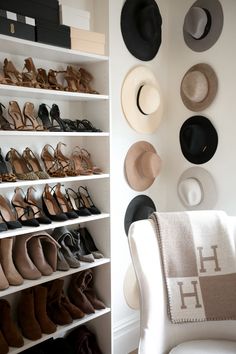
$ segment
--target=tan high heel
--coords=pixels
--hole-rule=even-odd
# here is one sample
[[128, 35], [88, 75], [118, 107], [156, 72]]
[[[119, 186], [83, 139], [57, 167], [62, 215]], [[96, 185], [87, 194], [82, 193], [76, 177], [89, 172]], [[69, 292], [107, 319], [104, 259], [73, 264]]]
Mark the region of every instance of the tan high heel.
[[18, 151], [13, 148], [11, 148], [7, 154], [5, 160], [10, 162], [12, 169], [17, 178], [21, 180], [35, 180], [39, 179], [38, 177], [31, 169], [27, 164], [24, 158], [20, 155]]
[[22, 75], [15, 67], [12, 61], [8, 61], [7, 57], [6, 59], [5, 57], [4, 62], [3, 69], [5, 78], [10, 80], [9, 82], [14, 85], [21, 86], [23, 85], [23, 80]]
[[24, 122], [24, 118], [22, 114], [19, 106], [17, 102], [15, 101], [10, 101], [9, 104], [8, 109], [8, 113], [9, 115], [12, 119], [15, 130], [28, 130], [32, 130], [32, 126], [31, 128], [27, 128], [30, 126], [26, 126]]
[[46, 89], [50, 89], [54, 88], [50, 84], [48, 80], [48, 76], [46, 70], [42, 68], [38, 68], [37, 80], [39, 83], [41, 87], [41, 88]]
[[76, 175], [89, 175], [93, 174], [92, 170], [88, 168], [87, 164], [85, 164], [82, 158], [81, 150], [79, 146], [76, 146], [73, 150], [71, 155], [71, 159], [73, 160], [76, 173], [78, 174]]
[[37, 119], [34, 115], [34, 107], [33, 103], [29, 102], [27, 102], [24, 104], [23, 113], [25, 121], [25, 125], [27, 120], [29, 120], [31, 123], [34, 131], [35, 130], [37, 131], [41, 131], [45, 130], [42, 124], [39, 123]]
[[67, 70], [65, 71], [65, 75], [64, 77], [67, 82], [68, 86], [66, 87], [66, 91], [77, 92], [82, 92], [80, 89], [80, 81], [81, 75], [79, 71], [75, 69], [71, 66], [67, 66]]
[[64, 73], [64, 71], [58, 71], [50, 69], [48, 73], [48, 81], [52, 89], [64, 91], [64, 87], [58, 82], [57, 78], [57, 74], [62, 73]]
[[87, 168], [87, 169], [91, 170], [93, 174], [100, 174], [104, 172], [98, 167], [93, 165], [92, 158], [91, 160], [91, 155], [86, 149], [82, 148], [81, 151], [81, 158]]
[[80, 88], [81, 92], [83, 92], [93, 94], [100, 94], [97, 91], [91, 88], [90, 83], [93, 79], [93, 76], [86, 70], [82, 68], [80, 68], [79, 71], [81, 77], [80, 80]]
[[[22, 72], [22, 76], [23, 80], [27, 86], [37, 88], [41, 88], [41, 86], [39, 82], [37, 80], [37, 76], [38, 74], [32, 58], [30, 57], [25, 59], [25, 65]], [[23, 72], [26, 68], [27, 72]]]
[[49, 177], [49, 175], [44, 171], [42, 169], [40, 165], [39, 161], [35, 155], [31, 150], [31, 149], [27, 147], [23, 152], [22, 157], [23, 155], [23, 157], [31, 167], [33, 172], [37, 175], [39, 179], [48, 179]]
[[67, 176], [77, 176], [74, 165], [73, 160], [72, 160], [64, 155], [61, 150], [62, 146], [66, 146], [66, 144], [59, 142], [57, 145], [55, 150], [54, 153], [55, 158], [58, 160]]
[[[55, 153], [53, 148], [50, 144], [46, 144], [43, 149], [41, 154], [41, 158], [44, 163], [45, 168], [48, 174], [52, 177], [66, 177], [66, 174], [63, 168], [59, 162], [54, 156]], [[49, 149], [51, 149], [53, 150], [53, 154], [52, 155], [49, 151]]]

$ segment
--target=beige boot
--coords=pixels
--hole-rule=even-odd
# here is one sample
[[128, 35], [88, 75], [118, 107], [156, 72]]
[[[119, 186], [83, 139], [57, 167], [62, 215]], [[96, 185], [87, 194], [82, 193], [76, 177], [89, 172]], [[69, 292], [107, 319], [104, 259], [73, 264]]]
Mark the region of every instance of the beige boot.
[[23, 279], [16, 269], [15, 266], [13, 262], [12, 254], [13, 242], [13, 238], [11, 237], [9, 238], [5, 238], [0, 240], [0, 258], [3, 270], [8, 281], [10, 285], [18, 285], [22, 284], [24, 280]]

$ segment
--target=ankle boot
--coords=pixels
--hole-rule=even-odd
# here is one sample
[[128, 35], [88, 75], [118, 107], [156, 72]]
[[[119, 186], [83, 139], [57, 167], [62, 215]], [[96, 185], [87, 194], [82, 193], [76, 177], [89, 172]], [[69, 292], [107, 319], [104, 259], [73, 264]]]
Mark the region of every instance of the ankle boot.
[[71, 303], [68, 297], [62, 291], [62, 294], [61, 301], [64, 308], [68, 311], [74, 321], [74, 319], [79, 319], [84, 317], [85, 315], [78, 307]]
[[1, 331], [0, 332], [0, 353], [3, 354], [7, 354], [9, 352], [9, 348], [7, 343]]
[[31, 288], [24, 290], [21, 293], [19, 301], [17, 310], [18, 322], [21, 328], [23, 335], [27, 338], [31, 340], [36, 340], [41, 338], [42, 334], [40, 326], [37, 320], [36, 319], [35, 314], [34, 297], [33, 290], [34, 289]]
[[8, 281], [10, 285], [14, 285], [14, 286], [22, 284], [24, 280], [23, 279], [16, 269], [14, 264], [13, 261], [12, 255], [13, 243], [13, 238], [11, 237], [9, 238], [5, 238], [0, 240], [0, 257], [3, 270]]
[[8, 288], [9, 286], [9, 284], [7, 279], [3, 271], [1, 263], [0, 264], [0, 290], [4, 290]]
[[71, 316], [67, 310], [66, 310], [62, 304], [61, 300], [64, 281], [63, 279], [55, 279], [55, 280], [46, 284], [48, 290], [47, 299], [47, 312], [50, 318], [55, 324], [62, 325], [70, 324], [73, 320]]
[[84, 293], [94, 308], [94, 309], [98, 310], [107, 308], [106, 307], [105, 304], [99, 299], [98, 298], [95, 291], [93, 281], [93, 274], [92, 269], [89, 269], [84, 272], [85, 273], [84, 277], [84, 287], [85, 285]]
[[9, 346], [14, 347], [21, 347], [24, 345], [24, 341], [22, 336], [16, 325], [13, 321], [11, 317], [11, 309], [10, 305], [7, 300], [1, 298], [0, 303], [0, 314], [1, 312], [0, 321], [0, 325], [1, 331]]
[[41, 328], [42, 332], [42, 333], [49, 334], [54, 333], [56, 330], [56, 325], [52, 322], [48, 316], [46, 311], [46, 307], [47, 303], [46, 304], [47, 298], [47, 288], [39, 285], [33, 288], [34, 296], [34, 302], [35, 316]]

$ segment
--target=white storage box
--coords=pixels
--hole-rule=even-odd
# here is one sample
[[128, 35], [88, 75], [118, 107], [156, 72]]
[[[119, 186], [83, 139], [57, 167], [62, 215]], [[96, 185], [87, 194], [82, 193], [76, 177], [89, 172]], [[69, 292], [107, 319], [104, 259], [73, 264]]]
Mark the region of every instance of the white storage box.
[[88, 11], [82, 10], [72, 7], [64, 5], [60, 5], [60, 22], [61, 24], [86, 30], [90, 30], [90, 12]]
[[83, 30], [77, 28], [71, 27], [71, 49], [95, 54], [104, 55], [105, 53], [105, 35], [106, 34], [89, 31]]

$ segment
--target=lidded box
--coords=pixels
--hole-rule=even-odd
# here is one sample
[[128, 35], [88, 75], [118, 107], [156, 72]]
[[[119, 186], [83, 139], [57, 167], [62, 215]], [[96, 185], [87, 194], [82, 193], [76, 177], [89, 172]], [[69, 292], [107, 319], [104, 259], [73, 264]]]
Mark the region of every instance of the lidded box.
[[90, 30], [90, 12], [88, 11], [79, 9], [65, 5], [60, 5], [60, 23], [68, 26], [86, 30]]
[[73, 27], [71, 27], [71, 49], [72, 49], [85, 52], [94, 54], [103, 55], [105, 54], [105, 34], [96, 32], [88, 31], [80, 29]]

